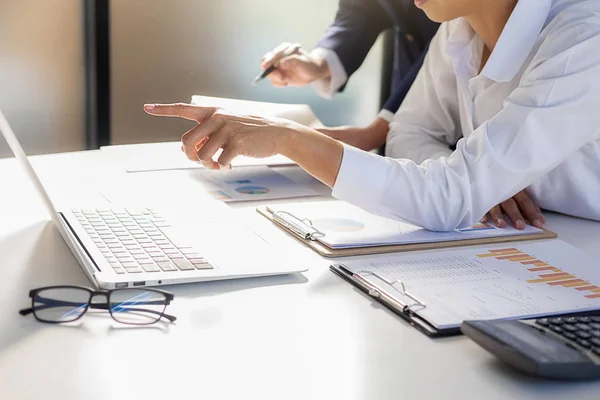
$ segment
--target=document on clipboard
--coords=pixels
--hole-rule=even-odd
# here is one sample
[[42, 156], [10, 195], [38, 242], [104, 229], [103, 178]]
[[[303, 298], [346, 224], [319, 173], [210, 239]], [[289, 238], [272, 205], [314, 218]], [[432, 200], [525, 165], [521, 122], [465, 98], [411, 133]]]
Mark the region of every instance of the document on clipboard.
[[383, 253], [390, 252], [432, 249], [470, 245], [539, 239], [555, 238], [556, 234], [546, 230], [528, 226], [523, 230], [518, 230], [511, 227], [498, 228], [491, 224], [478, 224], [472, 227], [446, 232], [434, 232], [409, 224], [374, 215], [343, 201], [319, 201], [280, 205], [258, 208], [257, 211], [322, 255], [328, 257], [335, 257]]
[[395, 254], [362, 261], [350, 261], [330, 266], [331, 270], [362, 290], [429, 336], [446, 336], [460, 333], [460, 326], [464, 320], [507, 319], [523, 319], [600, 310], [600, 271], [596, 259], [580, 250], [560, 240], [498, 246], [490, 246], [419, 253]]

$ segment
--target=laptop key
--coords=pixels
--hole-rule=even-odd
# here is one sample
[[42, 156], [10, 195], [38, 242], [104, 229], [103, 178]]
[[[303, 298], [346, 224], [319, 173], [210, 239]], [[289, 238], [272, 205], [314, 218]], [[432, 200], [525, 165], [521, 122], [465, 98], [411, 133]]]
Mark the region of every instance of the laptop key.
[[194, 266], [189, 262], [185, 259], [181, 258], [177, 259], [172, 259], [171, 261], [176, 265], [179, 270], [193, 270], [194, 268]]
[[201, 262], [203, 263], [197, 262], [196, 263], [192, 263], [195, 268], [199, 270], [212, 269], [213, 269], [212, 265], [206, 262]]
[[177, 269], [174, 264], [168, 261], [164, 261], [166, 262], [157, 262], [157, 265], [164, 271], [176, 271]]
[[115, 273], [120, 274], [125, 274], [125, 272], [126, 272], [124, 268], [118, 267], [114, 267], [113, 269]]
[[129, 267], [131, 268], [126, 268], [127, 273], [141, 273], [144, 271], [141, 268], [137, 267]]
[[160, 272], [161, 270], [157, 265], [153, 263], [154, 264], [141, 264], [141, 268], [142, 267], [144, 271], [149, 272]]

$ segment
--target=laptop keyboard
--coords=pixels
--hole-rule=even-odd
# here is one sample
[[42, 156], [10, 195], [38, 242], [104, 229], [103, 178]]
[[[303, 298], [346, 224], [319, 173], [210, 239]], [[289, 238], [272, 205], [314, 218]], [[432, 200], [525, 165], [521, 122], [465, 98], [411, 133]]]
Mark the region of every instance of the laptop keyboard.
[[155, 210], [149, 209], [136, 210], [124, 209], [76, 209], [72, 212], [117, 274], [129, 274], [161, 272], [171, 272], [213, 269], [212, 265], [205, 260], [195, 249], [182, 245], [178, 246], [162, 233], [160, 228], [171, 226]]

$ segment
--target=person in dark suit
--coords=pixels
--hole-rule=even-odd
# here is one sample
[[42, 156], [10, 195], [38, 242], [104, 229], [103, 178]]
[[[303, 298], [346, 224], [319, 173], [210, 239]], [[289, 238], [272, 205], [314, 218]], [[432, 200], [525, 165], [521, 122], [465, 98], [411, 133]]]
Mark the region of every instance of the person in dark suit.
[[[411, 86], [422, 64], [430, 41], [437, 31], [438, 24], [430, 20], [423, 11], [416, 7], [413, 0], [340, 0], [337, 14], [334, 22], [325, 32], [313, 51], [308, 52], [301, 49], [291, 56], [281, 60], [277, 69], [268, 76], [273, 85], [278, 87], [291, 86], [303, 86], [312, 83], [319, 94], [327, 98], [332, 98], [335, 93], [343, 90], [348, 80], [360, 67], [380, 34], [390, 28], [394, 29], [395, 36], [394, 61], [391, 83], [391, 94], [375, 121], [366, 128], [342, 127], [319, 129], [323, 133], [364, 150], [370, 150], [382, 146], [385, 142], [389, 128], [388, 126]], [[265, 69], [271, 66], [293, 44], [283, 43], [263, 58], [261, 67]]]

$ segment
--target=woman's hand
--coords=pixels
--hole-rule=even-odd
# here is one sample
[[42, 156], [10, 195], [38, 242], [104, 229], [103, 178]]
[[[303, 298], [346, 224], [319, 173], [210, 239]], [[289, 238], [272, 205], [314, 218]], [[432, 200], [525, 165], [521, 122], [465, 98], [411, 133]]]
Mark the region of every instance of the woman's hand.
[[527, 194], [524, 190], [516, 195], [495, 207], [482, 219], [482, 222], [492, 221], [497, 227], [504, 228], [508, 224], [504, 218], [505, 213], [510, 219], [514, 228], [521, 230], [525, 228], [527, 220], [532, 225], [538, 228], [542, 227], [546, 221], [542, 214], [540, 209]]
[[[200, 162], [209, 169], [216, 169], [229, 168], [232, 160], [239, 155], [243, 155], [258, 158], [268, 157], [280, 153], [282, 144], [292, 131], [302, 131], [302, 126], [286, 120], [266, 119], [259, 117], [236, 115], [215, 107], [201, 107], [182, 103], [161, 105], [148, 104], [143, 107], [150, 115], [178, 117], [194, 121], [199, 124], [182, 135], [182, 149], [189, 160]], [[217, 161], [213, 160], [214, 155], [220, 149], [224, 149]]]
[[[147, 104], [143, 107], [147, 113], [157, 116], [179, 117], [197, 122], [197, 125], [182, 136], [182, 149], [190, 160], [201, 163], [209, 169], [230, 168], [232, 160], [237, 156], [242, 155], [257, 158], [263, 158], [277, 154], [281, 154], [293, 160], [313, 176], [331, 187], [335, 184], [343, 153], [343, 147], [341, 143], [307, 127], [285, 119], [266, 119], [261, 117], [237, 115], [215, 107], [204, 107], [178, 103], [176, 104]], [[217, 160], [212, 159], [219, 148], [223, 150]]]

